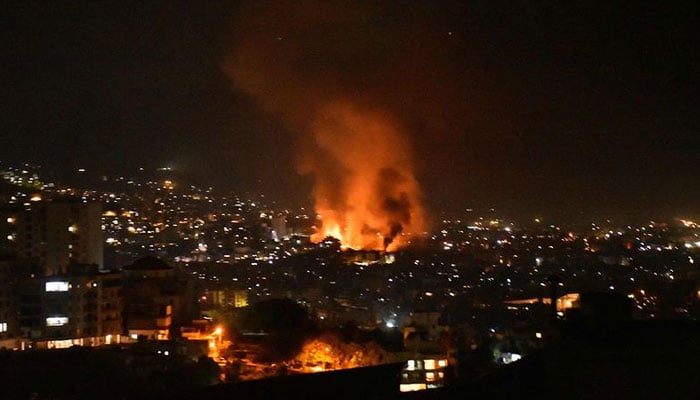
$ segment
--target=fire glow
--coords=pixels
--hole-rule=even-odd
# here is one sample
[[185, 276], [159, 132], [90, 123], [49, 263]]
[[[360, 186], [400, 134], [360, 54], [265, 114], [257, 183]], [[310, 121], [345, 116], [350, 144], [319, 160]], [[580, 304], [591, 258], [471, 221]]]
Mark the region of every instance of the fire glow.
[[407, 243], [408, 235], [419, 232], [423, 229], [424, 219], [419, 186], [413, 173], [409, 147], [400, 128], [389, 116], [377, 111], [362, 110], [349, 102], [334, 102], [321, 109], [312, 125], [312, 129], [316, 150], [311, 153], [301, 171], [311, 173], [315, 178], [314, 192], [315, 208], [320, 220], [312, 241], [319, 242], [329, 236], [337, 238], [345, 248], [394, 251]]
[[[383, 18], [386, 8], [368, 3], [360, 7], [339, 7], [332, 3], [312, 1], [274, 2], [259, 1], [241, 8], [236, 22], [235, 43], [224, 67], [235, 87], [251, 96], [262, 110], [279, 121], [289, 133], [296, 135], [297, 171], [313, 178], [312, 198], [318, 219], [312, 241], [319, 242], [330, 236], [339, 239], [342, 247], [363, 250], [394, 251], [409, 243], [412, 235], [425, 231], [425, 216], [420, 188], [414, 173], [409, 127], [432, 119], [426, 112], [434, 103], [415, 107], [416, 101], [407, 101], [416, 91], [406, 89], [423, 76], [406, 65], [419, 66], [415, 61], [440, 59], [440, 55], [413, 57], [430, 47], [396, 49], [391, 36], [379, 34], [376, 20]], [[411, 29], [422, 29], [422, 20], [408, 19]], [[411, 54], [410, 63], [403, 62], [405, 54]], [[436, 76], [431, 75], [431, 84], [436, 82]]]

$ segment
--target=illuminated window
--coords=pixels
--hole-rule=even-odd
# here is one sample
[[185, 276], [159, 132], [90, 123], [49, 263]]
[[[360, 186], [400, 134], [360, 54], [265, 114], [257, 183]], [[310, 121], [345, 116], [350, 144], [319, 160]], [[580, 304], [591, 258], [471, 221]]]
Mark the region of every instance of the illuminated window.
[[424, 361], [426, 370], [433, 370], [437, 367], [436, 366], [435, 360], [431, 359], [430, 360], [426, 360]]
[[441, 367], [446, 367], [448, 363], [447, 360], [443, 359], [442, 359], [438, 361], [438, 366]]
[[68, 318], [66, 317], [47, 317], [46, 320], [46, 325], [49, 326], [62, 326], [67, 324], [68, 322]]
[[49, 348], [54, 348], [58, 349], [65, 348], [69, 348], [74, 345], [73, 340], [69, 339], [65, 340], [57, 340], [49, 341], [48, 344]]
[[431, 382], [435, 380], [435, 376], [434, 372], [427, 372], [426, 375], [426, 380], [427, 382]]
[[65, 292], [69, 290], [69, 283], [64, 281], [54, 281], [52, 282], [46, 282], [45, 287], [45, 291], [48, 292]]
[[411, 371], [415, 369], [415, 360], [408, 360], [407, 363], [407, 370]]
[[7, 332], [8, 328], [7, 326], [7, 322], [0, 322], [0, 332]]
[[412, 384], [400, 384], [400, 391], [403, 392], [415, 391], [424, 390], [426, 389], [426, 384], [422, 383], [414, 383]]

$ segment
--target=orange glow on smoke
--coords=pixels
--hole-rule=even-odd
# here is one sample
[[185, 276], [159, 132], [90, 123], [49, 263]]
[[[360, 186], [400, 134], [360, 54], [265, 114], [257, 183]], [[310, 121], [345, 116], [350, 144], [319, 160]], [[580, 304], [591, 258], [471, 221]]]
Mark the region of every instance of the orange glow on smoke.
[[419, 186], [413, 173], [409, 147], [399, 126], [386, 114], [373, 110], [365, 110], [347, 102], [334, 102], [320, 109], [311, 126], [316, 151], [307, 159], [303, 169], [315, 176], [314, 192], [315, 208], [320, 220], [318, 229], [311, 239], [315, 243], [329, 236], [339, 239], [344, 248], [393, 251], [407, 244], [410, 235], [421, 232], [424, 228], [424, 215]]

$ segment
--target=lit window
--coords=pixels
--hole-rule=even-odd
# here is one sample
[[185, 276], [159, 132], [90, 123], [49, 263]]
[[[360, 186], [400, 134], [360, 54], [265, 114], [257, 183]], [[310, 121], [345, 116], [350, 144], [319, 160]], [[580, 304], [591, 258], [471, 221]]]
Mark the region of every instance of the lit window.
[[400, 391], [403, 392], [425, 390], [427, 386], [426, 385], [425, 383], [414, 383], [410, 384], [400, 384]]
[[7, 332], [8, 328], [7, 326], [7, 322], [0, 322], [0, 332]]
[[427, 372], [426, 375], [426, 380], [427, 382], [431, 382], [435, 380], [435, 376], [434, 372]]
[[46, 320], [46, 325], [49, 326], [62, 326], [67, 324], [68, 322], [68, 317], [47, 317]]
[[45, 287], [45, 291], [48, 292], [64, 292], [69, 290], [69, 283], [65, 281], [54, 281], [52, 282], [46, 282]]
[[424, 360], [426, 370], [433, 370], [436, 368], [435, 364], [436, 364], [434, 359]]
[[411, 371], [415, 369], [415, 360], [408, 360], [407, 363], [407, 370]]
[[448, 363], [446, 359], [442, 359], [438, 361], [438, 366], [441, 367], [446, 367]]

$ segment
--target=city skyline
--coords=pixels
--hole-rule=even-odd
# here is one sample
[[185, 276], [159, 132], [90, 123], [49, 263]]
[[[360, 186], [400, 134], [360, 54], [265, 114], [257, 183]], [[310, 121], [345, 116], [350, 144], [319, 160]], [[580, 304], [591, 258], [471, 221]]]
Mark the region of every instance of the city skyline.
[[[172, 170], [149, 171], [145, 168], [139, 176], [93, 176], [90, 170], [76, 171], [83, 181], [69, 186], [43, 178], [43, 168], [24, 165], [15, 168], [2, 166], [0, 223], [0, 353], [5, 359], [3, 398], [26, 398], [30, 392], [62, 398], [162, 397], [171, 392], [187, 398], [236, 392], [261, 382], [261, 393], [288, 393], [287, 386], [313, 379], [330, 386], [332, 377], [361, 371], [380, 380], [384, 398], [404, 398], [400, 392], [423, 390], [439, 399], [445, 391], [460, 393], [504, 371], [521, 371], [512, 376], [530, 382], [532, 376], [524, 371], [544, 352], [559, 352], [575, 340], [588, 345], [586, 370], [607, 365], [611, 344], [632, 351], [626, 359], [615, 358], [614, 367], [638, 365], [640, 352], [653, 360], [672, 351], [680, 357], [696, 350], [686, 339], [697, 336], [700, 295], [697, 267], [700, 251], [700, 224], [694, 220], [648, 221], [640, 225], [619, 225], [616, 220], [572, 226], [543, 219], [527, 226], [512, 222], [490, 209], [485, 216], [475, 209], [460, 219], [442, 219], [419, 237], [400, 234], [405, 247], [381, 250], [344, 248], [344, 241], [327, 238], [315, 244], [312, 210], [278, 208], [260, 195], [249, 197], [186, 183]], [[695, 377], [677, 377], [683, 366], [675, 361], [659, 369], [672, 375], [667, 386], [651, 385], [659, 393], [677, 392], [678, 382], [696, 382]], [[629, 386], [614, 380], [608, 385], [628, 398]], [[302, 384], [323, 399], [317, 385]], [[389, 380], [381, 371], [394, 370]], [[550, 378], [538, 372], [537, 380]]]
[[308, 205], [312, 194], [313, 176], [298, 174], [301, 142], [308, 138], [291, 119], [310, 110], [310, 100], [298, 91], [280, 104], [299, 104], [301, 110], [279, 112], [238, 81], [234, 71], [240, 50], [253, 43], [267, 61], [259, 72], [265, 89], [297, 85], [308, 90], [308, 97], [339, 93], [366, 108], [389, 114], [400, 126], [412, 157], [412, 168], [430, 214], [493, 207], [516, 219], [536, 217], [575, 220], [602, 217], [645, 219], [681, 217], [700, 213], [696, 200], [700, 192], [698, 171], [697, 62], [693, 10], [654, 4], [627, 6], [562, 5], [549, 7], [520, 4], [502, 10], [486, 3], [410, 2], [379, 6], [365, 3], [325, 7], [313, 2], [252, 3], [219, 1], [204, 5], [75, 3], [47, 5], [18, 2], [9, 7], [3, 44], [7, 62], [2, 74], [6, 89], [0, 122], [5, 143], [0, 159], [11, 163], [34, 162], [58, 171], [92, 170], [108, 172], [145, 167], [170, 166], [204, 183], [227, 189], [265, 193], [279, 203]]

